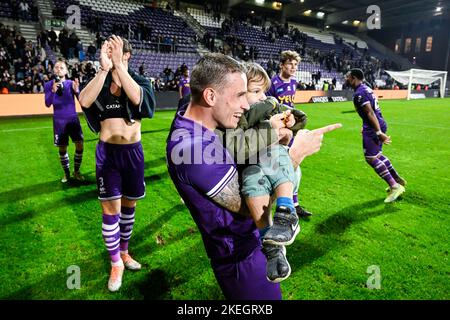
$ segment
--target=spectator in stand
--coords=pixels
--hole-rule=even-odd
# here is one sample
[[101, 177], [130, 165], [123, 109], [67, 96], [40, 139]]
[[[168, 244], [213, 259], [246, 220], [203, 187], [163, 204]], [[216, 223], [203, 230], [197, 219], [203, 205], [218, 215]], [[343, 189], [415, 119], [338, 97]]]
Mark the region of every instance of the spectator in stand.
[[20, 1], [19, 6], [19, 16], [21, 20], [28, 20], [29, 8], [29, 7], [28, 3], [24, 1]]
[[97, 50], [94, 44], [92, 42], [88, 47], [87, 51], [87, 55], [86, 56], [87, 60], [89, 60], [94, 61], [95, 59], [95, 55], [97, 51]]
[[159, 77], [155, 79], [154, 85], [155, 91], [162, 91], [163, 87], [163, 85], [160, 78]]
[[50, 39], [49, 45], [50, 44], [51, 49], [54, 51], [56, 51], [57, 38], [59, 38], [53, 28], [53, 26], [48, 34], [48, 38]]
[[47, 45], [48, 39], [48, 34], [46, 30], [42, 30], [38, 35], [36, 39], [37, 39], [37, 44], [42, 47], [45, 47]]
[[0, 94], [9, 94], [8, 83], [6, 81], [2, 81], [1, 83], [0, 81]]
[[139, 74], [140, 76], [145, 77], [145, 74], [144, 63], [142, 63], [139, 68]]
[[31, 92], [36, 93], [44, 93], [44, 86], [43, 86], [41, 81], [37, 81], [35, 85], [33, 87], [33, 91]]
[[168, 81], [166, 84], [165, 90], [168, 91], [176, 91], [178, 90], [177, 81], [176, 83], [175, 79], [171, 79], [173, 80]]

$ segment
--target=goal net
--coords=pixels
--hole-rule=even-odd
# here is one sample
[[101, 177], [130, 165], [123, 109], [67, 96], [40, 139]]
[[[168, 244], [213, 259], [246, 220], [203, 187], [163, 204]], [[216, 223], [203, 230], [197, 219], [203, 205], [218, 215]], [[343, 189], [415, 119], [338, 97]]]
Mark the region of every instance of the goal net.
[[447, 80], [447, 71], [426, 70], [422, 69], [411, 69], [404, 71], [386, 71], [394, 80], [400, 83], [408, 86], [408, 93], [407, 100], [411, 99], [411, 90], [412, 84], [429, 85], [439, 80], [439, 85], [440, 97], [444, 99], [445, 93], [445, 88]]

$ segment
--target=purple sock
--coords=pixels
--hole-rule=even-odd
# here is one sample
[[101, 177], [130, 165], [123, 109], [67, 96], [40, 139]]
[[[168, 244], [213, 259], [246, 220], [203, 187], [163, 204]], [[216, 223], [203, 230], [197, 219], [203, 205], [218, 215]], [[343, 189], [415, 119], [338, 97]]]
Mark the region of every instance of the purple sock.
[[70, 165], [69, 156], [67, 152], [61, 153], [63, 152], [59, 152], [61, 165], [67, 177], [70, 175]]
[[298, 206], [299, 202], [298, 204], [298, 195], [299, 194], [295, 193], [293, 195], [293, 202], [295, 206]]
[[394, 168], [393, 167], [389, 159], [383, 155], [382, 154], [379, 158], [379, 160], [383, 161], [388, 170], [391, 175], [396, 181], [400, 178], [398, 174]]
[[76, 150], [75, 149], [74, 162], [74, 172], [79, 172], [82, 160], [83, 154], [83, 150], [78, 151]]
[[374, 159], [373, 161], [368, 163], [374, 168], [374, 169], [378, 175], [388, 183], [390, 187], [393, 187], [397, 183], [391, 175], [384, 162], [378, 159]]
[[120, 228], [120, 251], [124, 251], [128, 250], [128, 244], [131, 237], [135, 219], [135, 208], [130, 208], [121, 206], [121, 210], [119, 222]]
[[102, 234], [107, 249], [111, 257], [113, 263], [120, 261], [119, 247], [120, 237], [119, 218], [119, 214], [109, 215], [103, 214]]

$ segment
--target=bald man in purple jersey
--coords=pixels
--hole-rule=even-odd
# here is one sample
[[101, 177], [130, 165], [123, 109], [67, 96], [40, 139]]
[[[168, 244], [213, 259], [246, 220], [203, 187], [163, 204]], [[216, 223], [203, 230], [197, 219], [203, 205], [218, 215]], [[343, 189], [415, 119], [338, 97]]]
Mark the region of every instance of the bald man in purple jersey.
[[49, 107], [53, 106], [53, 116], [54, 144], [59, 148], [59, 152], [61, 165], [64, 171], [64, 175], [60, 182], [66, 183], [70, 176], [70, 165], [69, 156], [67, 151], [69, 136], [75, 144], [74, 167], [74, 178], [81, 181], [85, 178], [80, 174], [80, 169], [83, 153], [83, 141], [84, 139], [82, 129], [75, 108], [75, 99], [79, 94], [79, 85], [78, 80], [73, 81], [65, 78], [68, 73], [66, 61], [60, 58], [54, 65], [54, 70], [55, 79], [45, 83], [44, 87], [45, 99], [45, 105]]
[[[208, 257], [219, 285], [226, 299], [269, 300], [277, 300], [282, 298], [279, 284], [269, 282], [266, 277], [266, 258], [262, 252], [258, 230], [241, 195], [236, 164], [214, 131], [216, 129], [235, 129], [244, 111], [249, 108], [246, 96], [247, 90], [247, 81], [244, 67], [236, 60], [222, 54], [207, 54], [198, 61], [191, 74], [191, 99], [188, 106], [177, 111], [167, 140], [166, 157], [170, 176], [190, 212], [200, 231]], [[319, 151], [323, 134], [341, 126], [338, 124], [310, 131], [303, 130], [298, 133], [289, 151], [294, 168], [298, 167], [305, 157]]]

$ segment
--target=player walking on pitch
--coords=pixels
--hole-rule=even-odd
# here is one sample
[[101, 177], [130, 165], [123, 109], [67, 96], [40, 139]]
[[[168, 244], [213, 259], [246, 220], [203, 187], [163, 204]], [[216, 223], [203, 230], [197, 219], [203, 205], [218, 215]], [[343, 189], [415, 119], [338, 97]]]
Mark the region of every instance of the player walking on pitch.
[[382, 145], [391, 143], [391, 137], [386, 135], [387, 125], [382, 115], [379, 107], [377, 98], [370, 87], [363, 83], [364, 77], [363, 70], [355, 68], [349, 71], [346, 78], [347, 83], [355, 90], [353, 100], [356, 110], [363, 121], [362, 133], [363, 139], [363, 146], [365, 158], [367, 162], [375, 171], [379, 176], [387, 182], [389, 186], [388, 190], [389, 194], [383, 202], [388, 203], [395, 201], [401, 194], [405, 192], [406, 180], [400, 177], [392, 165], [389, 159], [382, 154]]

